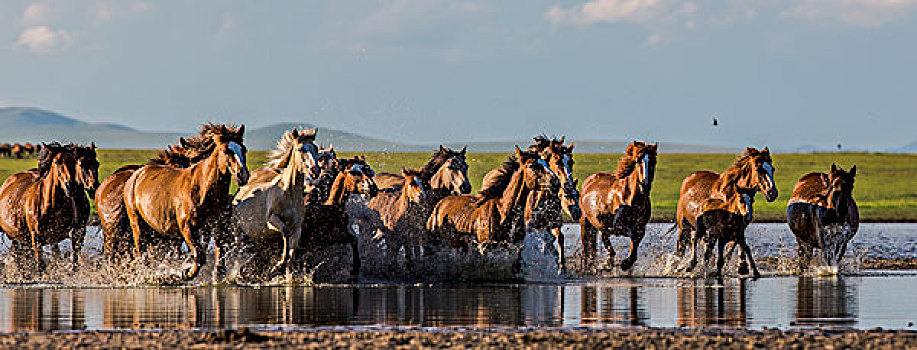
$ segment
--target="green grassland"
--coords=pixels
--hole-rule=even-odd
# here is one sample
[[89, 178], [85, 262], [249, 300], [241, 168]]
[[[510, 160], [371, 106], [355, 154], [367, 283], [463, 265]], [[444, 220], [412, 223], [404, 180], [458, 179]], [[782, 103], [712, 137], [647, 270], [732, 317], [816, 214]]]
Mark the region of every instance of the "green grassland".
[[[781, 194], [776, 201], [768, 203], [759, 195], [755, 205], [757, 220], [783, 220], [785, 216], [785, 207], [795, 182], [806, 173], [814, 171], [826, 171], [833, 162], [846, 169], [857, 164], [857, 179], [854, 192], [863, 219], [871, 221], [917, 221], [917, 155], [900, 154], [844, 153], [816, 153], [812, 154], [777, 154], [773, 156], [776, 169], [776, 181]], [[674, 214], [682, 179], [697, 170], [722, 171], [734, 161], [736, 155], [724, 154], [660, 154], [652, 193], [653, 207], [653, 217], [657, 219], [671, 219]], [[367, 160], [377, 172], [398, 172], [403, 167], [418, 167], [424, 164], [429, 157], [429, 153], [366, 153]], [[122, 165], [141, 163], [155, 154], [153, 150], [99, 150], [100, 177], [105, 177]], [[613, 171], [620, 154], [576, 154], [574, 171], [581, 180], [598, 171]], [[484, 174], [506, 159], [508, 154], [470, 153], [468, 157], [469, 175], [473, 186], [477, 189]], [[12, 173], [35, 167], [36, 159], [0, 159], [0, 176], [4, 179]], [[249, 152], [249, 169], [257, 168], [264, 163], [266, 152]], [[340, 153], [342, 157], [350, 156], [354, 153]]]

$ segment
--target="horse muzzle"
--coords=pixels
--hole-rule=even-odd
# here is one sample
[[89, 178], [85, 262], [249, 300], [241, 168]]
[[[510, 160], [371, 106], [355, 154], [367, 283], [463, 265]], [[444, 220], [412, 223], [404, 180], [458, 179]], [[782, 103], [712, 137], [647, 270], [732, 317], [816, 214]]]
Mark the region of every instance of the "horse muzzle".
[[472, 189], [472, 188], [469, 182], [466, 181], [462, 183], [459, 189], [460, 193], [458, 194], [467, 194], [471, 193]]
[[244, 186], [248, 181], [250, 177], [250, 175], [249, 171], [245, 168], [242, 169], [242, 170], [236, 173], [236, 179], [238, 183], [239, 186]]
[[778, 191], [776, 187], [773, 187], [766, 191], [765, 195], [765, 199], [769, 202], [772, 202], [777, 199], [778, 195]]

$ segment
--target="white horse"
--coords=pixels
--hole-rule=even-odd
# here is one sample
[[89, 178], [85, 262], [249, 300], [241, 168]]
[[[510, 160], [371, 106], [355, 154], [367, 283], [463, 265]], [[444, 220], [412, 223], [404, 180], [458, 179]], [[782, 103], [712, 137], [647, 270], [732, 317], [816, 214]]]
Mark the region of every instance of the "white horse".
[[301, 237], [304, 207], [303, 195], [307, 181], [311, 180], [312, 169], [317, 166], [316, 147], [313, 143], [315, 131], [311, 130], [301, 133], [296, 129], [286, 132], [278, 143], [277, 149], [271, 153], [270, 168], [279, 170], [279, 174], [265, 182], [250, 183], [240, 188], [233, 201], [233, 217], [236, 229], [256, 243], [262, 246], [282, 237], [283, 248], [280, 259], [270, 272], [273, 273], [283, 267], [288, 274], [290, 270], [290, 262]]

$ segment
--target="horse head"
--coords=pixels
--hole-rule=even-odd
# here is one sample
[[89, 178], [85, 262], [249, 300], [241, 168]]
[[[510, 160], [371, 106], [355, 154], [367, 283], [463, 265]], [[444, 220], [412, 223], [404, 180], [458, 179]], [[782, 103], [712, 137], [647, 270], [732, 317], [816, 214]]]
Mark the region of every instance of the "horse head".
[[827, 202], [828, 208], [836, 210], [842, 218], [847, 213], [847, 205], [852, 198], [852, 194], [856, 173], [856, 165], [852, 166], [849, 171], [845, 171], [841, 168], [837, 167], [836, 164], [832, 164], [831, 169], [828, 175]]
[[655, 176], [655, 170], [657, 159], [658, 143], [652, 144], [637, 141], [633, 141], [626, 149], [626, 155], [635, 165], [634, 173], [636, 174], [638, 182], [645, 193], [649, 193]]
[[313, 143], [316, 137], [317, 129], [309, 129], [299, 130], [295, 128], [284, 134], [278, 144], [278, 151], [287, 154], [282, 154], [281, 157], [289, 157], [289, 161], [297, 160], [297, 166], [301, 167], [303, 173], [307, 174], [310, 178], [315, 179], [320, 175], [321, 170], [318, 159], [318, 147]]
[[342, 185], [345, 187], [340, 190], [348, 193], [365, 195], [371, 198], [378, 194], [378, 187], [373, 178], [375, 174], [371, 167], [365, 161], [365, 157], [361, 155], [350, 159], [339, 160], [338, 164], [339, 168], [339, 177], [343, 176]]
[[516, 145], [516, 159], [518, 163], [523, 186], [530, 191], [543, 191], [556, 194], [560, 188], [560, 183], [557, 176], [551, 169], [547, 162], [535, 152], [524, 152]]
[[579, 192], [577, 188], [578, 180], [574, 177], [572, 168], [574, 164], [572, 156], [574, 145], [564, 145], [565, 137], [548, 141], [543, 135], [535, 138], [533, 147], [540, 150], [541, 155], [558, 178], [561, 184], [561, 188], [560, 192], [562, 201], [562, 206], [574, 220], [579, 220], [582, 212], [579, 206]]
[[76, 160], [76, 180], [86, 190], [90, 197], [94, 197], [95, 192], [99, 185], [98, 174], [99, 163], [97, 159], [96, 147], [93, 141], [89, 146], [74, 145], [70, 145]]
[[[48, 191], [53, 187], [58, 187], [62, 189], [67, 196], [71, 196], [71, 191], [75, 191], [79, 184], [76, 182], [77, 172], [76, 159], [73, 152], [69, 148], [58, 143], [53, 143], [49, 144], [44, 144], [40, 155], [39, 156], [38, 167], [39, 177], [51, 182], [52, 186], [47, 187]], [[50, 196], [45, 196], [45, 201], [51, 201]]]
[[216, 127], [209, 128], [205, 126], [205, 130], [202, 134], [209, 136], [213, 144], [213, 152], [216, 153], [217, 165], [221, 172], [231, 172], [240, 186], [245, 185], [249, 177], [249, 172], [247, 168], [246, 159], [247, 150], [243, 143], [244, 133], [245, 129], [244, 125], [237, 128], [220, 125]]
[[404, 178], [404, 183], [402, 187], [402, 196], [412, 203], [420, 203], [426, 200], [428, 189], [423, 180], [423, 172], [419, 169], [406, 169], [402, 168], [402, 175]]
[[320, 169], [325, 169], [333, 162], [337, 159], [337, 155], [334, 149], [332, 143], [328, 148], [320, 147], [317, 153], [317, 163]]
[[460, 156], [454, 156], [447, 159], [429, 180], [429, 184], [432, 189], [443, 189], [454, 195], [467, 194], [471, 192], [471, 187], [467, 173], [468, 166], [465, 160], [464, 153], [465, 149], [463, 149]]
[[741, 163], [740, 171], [742, 172], [738, 180], [737, 185], [742, 189], [757, 191], [764, 193], [767, 201], [770, 202], [774, 201], [778, 195], [778, 190], [775, 184], [774, 175], [775, 169], [767, 146], [763, 150], [759, 150], [753, 147], [748, 147], [736, 163]]

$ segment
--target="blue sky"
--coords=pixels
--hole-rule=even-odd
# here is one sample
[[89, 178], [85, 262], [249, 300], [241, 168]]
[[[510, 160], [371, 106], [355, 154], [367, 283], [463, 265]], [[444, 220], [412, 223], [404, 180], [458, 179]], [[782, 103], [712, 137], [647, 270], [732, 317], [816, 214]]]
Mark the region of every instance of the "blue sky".
[[[839, 141], [848, 147], [877, 149], [895, 147], [917, 140], [917, 20], [917, 0], [730, 0], [708, 1], [642, 0], [548, 1], [449, 1], [427, 0], [373, 1], [6, 1], [0, 2], [0, 106], [38, 106], [91, 121], [121, 123], [145, 130], [187, 131], [208, 120], [243, 122], [254, 127], [285, 121], [307, 122], [410, 143], [523, 139], [541, 133], [570, 135], [575, 139], [623, 140], [632, 138], [717, 145], [752, 145], [788, 148], [803, 145], [831, 147]], [[722, 122], [717, 129], [709, 124], [714, 115]]]

